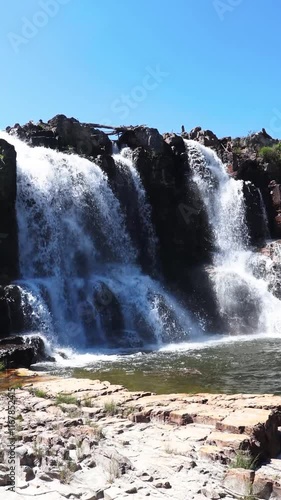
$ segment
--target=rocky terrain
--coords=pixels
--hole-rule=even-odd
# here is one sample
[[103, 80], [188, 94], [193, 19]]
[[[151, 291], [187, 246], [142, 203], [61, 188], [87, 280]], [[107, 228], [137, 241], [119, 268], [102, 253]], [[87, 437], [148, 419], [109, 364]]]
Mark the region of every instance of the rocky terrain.
[[[0, 496], [8, 500], [38, 497], [48, 500], [71, 499], [94, 500], [103, 498], [107, 500], [131, 498], [142, 499], [146, 498], [188, 500], [221, 499], [281, 499], [281, 493], [281, 433], [281, 397], [269, 395], [254, 395], [182, 394], [158, 395], [140, 392], [129, 392], [121, 386], [95, 380], [50, 378], [44, 381], [31, 372], [24, 375], [34, 376], [30, 382], [15, 390], [14, 415], [7, 416], [8, 392], [0, 393], [1, 406], [0, 417]], [[11, 491], [10, 456], [11, 434], [15, 441], [16, 492]]]

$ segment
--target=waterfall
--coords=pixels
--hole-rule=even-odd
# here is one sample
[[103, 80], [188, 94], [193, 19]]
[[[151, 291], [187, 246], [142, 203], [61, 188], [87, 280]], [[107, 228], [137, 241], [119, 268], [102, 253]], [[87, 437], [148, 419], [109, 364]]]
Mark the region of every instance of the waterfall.
[[185, 144], [194, 181], [197, 185], [208, 215], [216, 249], [213, 256], [213, 269], [211, 274], [220, 314], [227, 322], [230, 332], [234, 334], [245, 333], [281, 333], [281, 303], [269, 290], [269, 284], [266, 279], [258, 275], [254, 271], [260, 264], [262, 257], [253, 252], [249, 245], [249, 237], [245, 217], [245, 210], [243, 194], [243, 183], [230, 177], [216, 153], [197, 142], [185, 139]]
[[[163, 284], [142, 271], [138, 258], [140, 252], [139, 241], [135, 241], [127, 227], [127, 216], [120, 196], [111, 187], [107, 176], [97, 164], [73, 154], [66, 154], [41, 147], [32, 148], [18, 139], [2, 132], [1, 137], [13, 145], [17, 152], [17, 213], [19, 240], [20, 278], [17, 283], [21, 290], [22, 304], [28, 330], [42, 332], [53, 345], [85, 349], [96, 346], [125, 348], [188, 339], [190, 335], [197, 333], [197, 328], [188, 312], [165, 290]], [[140, 177], [133, 164], [131, 152], [127, 149], [113, 156], [118, 167], [126, 169], [126, 173], [137, 194], [137, 213], [143, 233], [141, 240], [150, 260], [151, 266], [155, 266], [156, 250], [156, 239], [151, 219], [150, 209]], [[127, 190], [125, 198], [131, 197]]]
[[136, 196], [132, 192], [132, 199], [136, 198], [138, 207], [137, 214], [139, 214], [139, 226], [141, 234], [141, 244], [143, 249], [146, 249], [153, 268], [156, 266], [156, 254], [157, 240], [151, 218], [151, 208], [146, 198], [146, 193], [142, 183], [141, 178], [134, 164], [132, 156], [132, 150], [126, 146], [121, 152], [113, 155], [115, 163], [121, 174], [122, 178], [127, 178], [127, 183], [131, 180]]

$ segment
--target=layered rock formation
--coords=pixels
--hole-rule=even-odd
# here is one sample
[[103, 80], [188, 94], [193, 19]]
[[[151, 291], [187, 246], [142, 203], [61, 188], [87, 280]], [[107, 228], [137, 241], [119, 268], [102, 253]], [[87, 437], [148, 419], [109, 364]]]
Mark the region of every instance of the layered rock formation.
[[[33, 381], [16, 391], [16, 405], [13, 423], [9, 422], [9, 427], [16, 436], [15, 455], [16, 459], [17, 493], [13, 498], [20, 498], [26, 493], [30, 496], [41, 495], [48, 500], [76, 497], [86, 500], [103, 498], [109, 500], [132, 498], [162, 498], [184, 500], [224, 499], [243, 498], [254, 491], [256, 497], [271, 500], [280, 498], [281, 459], [276, 458], [281, 448], [279, 427], [281, 423], [281, 398], [277, 396], [200, 394], [189, 395], [185, 394], [157, 395], [149, 393], [127, 391], [124, 387], [97, 380], [73, 379], [51, 379], [47, 381], [37, 381], [35, 376]], [[11, 483], [7, 459], [9, 451], [8, 442], [8, 422], [6, 410], [0, 411], [0, 493], [4, 498]], [[1, 408], [5, 408], [5, 395], [0, 393]], [[241, 469], [242, 459], [251, 470]]]

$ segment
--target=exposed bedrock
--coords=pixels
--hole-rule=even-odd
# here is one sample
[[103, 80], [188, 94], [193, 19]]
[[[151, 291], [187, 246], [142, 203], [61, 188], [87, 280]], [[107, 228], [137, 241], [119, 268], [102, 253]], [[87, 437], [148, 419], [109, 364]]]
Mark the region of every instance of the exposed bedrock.
[[16, 152], [13, 146], [4, 140], [0, 138], [0, 285], [4, 285], [8, 283], [17, 276], [18, 270], [18, 250], [17, 231], [16, 212], [15, 208], [16, 198]]
[[5, 337], [11, 334], [19, 333], [25, 330], [25, 322], [20, 288], [16, 285], [7, 285], [6, 287], [0, 286], [0, 338]]
[[[259, 190], [263, 201], [268, 221], [269, 231], [273, 237], [277, 235], [276, 232], [275, 223], [274, 219], [276, 215], [276, 209], [274, 208], [272, 195], [269, 187], [270, 181], [270, 177], [267, 172], [263, 170], [262, 166], [255, 160], [248, 159], [242, 163], [236, 173], [236, 178], [244, 181], [244, 183], [250, 182], [253, 186]], [[259, 196], [257, 192], [254, 193], [254, 190], [248, 187], [248, 189], [244, 188], [244, 192], [248, 210], [248, 215], [252, 221], [251, 225], [251, 229], [253, 233], [253, 244], [255, 244], [257, 239], [259, 240], [258, 233], [260, 225], [258, 217], [262, 215], [260, 204]], [[255, 217], [255, 221], [252, 217], [255, 212]], [[250, 210], [251, 214], [249, 214]]]
[[16, 134], [21, 139], [25, 140], [32, 146], [42, 146], [53, 149], [57, 149], [61, 151], [67, 151], [71, 153], [75, 153], [89, 157], [102, 153], [111, 153], [112, 146], [109, 138], [105, 133], [97, 129], [91, 124], [84, 124], [73, 118], [68, 118], [63, 115], [57, 115], [46, 123], [41, 120], [36, 124], [29, 122], [21, 127], [18, 123], [13, 127], [7, 127], [7, 131], [12, 134]]
[[152, 217], [159, 243], [159, 254], [161, 265], [164, 275], [170, 280], [179, 280], [181, 270], [194, 264], [208, 262], [210, 258], [210, 250], [212, 245], [206, 213], [202, 204], [196, 187], [191, 181], [185, 153], [179, 153], [166, 145], [166, 152], [156, 155], [151, 151], [140, 148], [135, 149], [134, 158], [137, 168], [140, 174], [149, 200], [152, 208]]

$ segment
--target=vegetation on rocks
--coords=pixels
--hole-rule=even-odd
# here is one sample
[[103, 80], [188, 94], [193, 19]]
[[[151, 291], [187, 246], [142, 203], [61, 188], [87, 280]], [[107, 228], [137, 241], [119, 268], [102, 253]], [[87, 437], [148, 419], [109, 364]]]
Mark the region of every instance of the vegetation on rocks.
[[104, 410], [107, 416], [113, 416], [117, 414], [118, 412], [118, 408], [116, 403], [112, 400], [110, 401], [106, 401], [104, 404]]
[[273, 163], [281, 167], [281, 142], [279, 142], [279, 143], [272, 146], [273, 147], [267, 146], [262, 147], [259, 151], [259, 156], [267, 163]]
[[74, 396], [63, 394], [58, 394], [56, 397], [56, 405], [63, 404], [74, 404], [78, 405], [79, 402], [78, 401]]
[[242, 451], [238, 450], [235, 457], [229, 465], [230, 468], [241, 468], [249, 470], [255, 470], [255, 469], [257, 465], [258, 457], [254, 458], [253, 457], [250, 453], [246, 451]]
[[30, 393], [37, 397], [42, 398], [46, 398], [48, 397], [47, 393], [43, 390], [39, 389], [32, 389], [31, 388]]
[[[81, 498], [111, 498], [123, 500], [130, 493], [141, 499], [147, 497], [185, 500], [187, 490], [189, 499], [216, 498], [252, 500], [252, 492], [260, 499], [263, 486], [259, 479], [264, 474], [272, 490], [271, 499], [275, 498], [279, 488], [280, 460], [274, 458], [266, 465], [267, 469], [257, 468], [251, 445], [254, 439], [267, 461], [281, 453], [278, 438], [280, 396], [238, 395], [199, 394], [159, 395], [127, 391], [124, 387], [97, 380], [75, 379], [57, 379], [33, 383], [33, 392], [29, 384], [16, 393], [16, 406], [15, 425], [16, 444], [15, 455], [20, 458], [17, 473], [22, 485], [28, 489], [30, 496], [43, 495], [50, 488], [58, 492], [57, 499], [70, 498], [74, 493]], [[6, 394], [0, 394], [0, 402], [3, 409], [0, 413], [0, 497], [5, 497], [5, 489], [9, 484], [8, 469], [6, 465], [8, 445], [6, 402]], [[65, 407], [75, 401], [78, 415], [67, 415]], [[47, 401], [36, 399], [40, 395], [48, 395]], [[230, 452], [237, 455], [230, 465]], [[56, 407], [51, 403], [57, 399], [61, 402]], [[77, 404], [77, 394], [82, 404]], [[139, 411], [132, 411], [134, 406]]]

